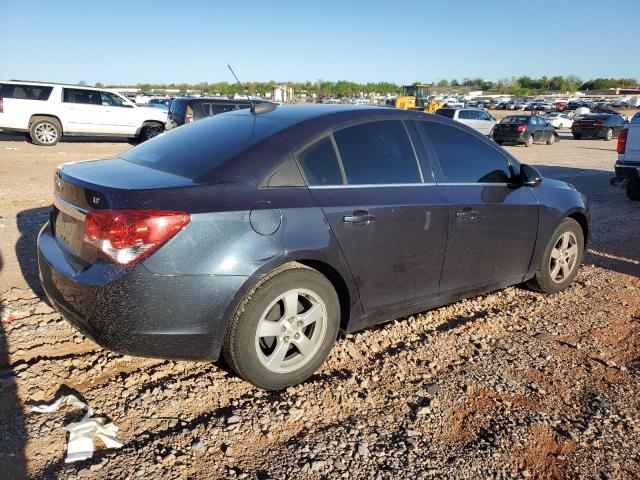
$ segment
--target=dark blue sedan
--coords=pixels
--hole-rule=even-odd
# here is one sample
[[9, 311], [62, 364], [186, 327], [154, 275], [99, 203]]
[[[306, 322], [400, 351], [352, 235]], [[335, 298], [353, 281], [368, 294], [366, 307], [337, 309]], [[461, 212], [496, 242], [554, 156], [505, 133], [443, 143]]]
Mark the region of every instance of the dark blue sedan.
[[586, 199], [571, 184], [546, 178], [470, 128], [446, 118], [415, 111], [335, 105], [260, 107], [230, 112], [175, 129], [111, 159], [61, 165], [54, 179], [54, 203], [49, 221], [39, 234], [38, 253], [42, 284], [53, 305], [77, 328], [108, 349], [135, 355], [177, 359], [216, 360], [221, 353], [238, 374], [258, 387], [275, 390], [304, 381], [324, 362], [340, 330], [348, 332], [521, 282], [545, 293], [555, 293], [568, 287], [578, 272], [589, 236], [590, 210]]

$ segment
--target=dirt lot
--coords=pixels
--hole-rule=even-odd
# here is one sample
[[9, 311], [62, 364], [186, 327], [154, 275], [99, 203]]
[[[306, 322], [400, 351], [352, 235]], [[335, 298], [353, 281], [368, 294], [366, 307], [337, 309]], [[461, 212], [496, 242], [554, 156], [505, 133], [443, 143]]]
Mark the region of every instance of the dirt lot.
[[[616, 159], [615, 142], [575, 140], [562, 131], [560, 144], [506, 147], [525, 162], [539, 166], [545, 175], [570, 181], [590, 197], [593, 208], [593, 237], [586, 261], [574, 285], [568, 291], [549, 297], [516, 286], [341, 338], [325, 366], [307, 383], [280, 393], [265, 394], [231, 375], [223, 365], [132, 358], [105, 351], [68, 326], [44, 301], [37, 277], [34, 249], [37, 231], [46, 219], [55, 166], [63, 162], [106, 157], [130, 147], [127, 143], [65, 141], [52, 148], [35, 147], [20, 137], [0, 136], [0, 402], [0, 478], [408, 478], [639, 478], [640, 469], [640, 204], [629, 201], [621, 190], [608, 186]], [[100, 442], [92, 459], [65, 466], [65, 424], [82, 416], [69, 406], [54, 414], [30, 413], [29, 404], [52, 400], [62, 391], [77, 391], [97, 412], [115, 423], [125, 446], [120, 450], [105, 450]]]

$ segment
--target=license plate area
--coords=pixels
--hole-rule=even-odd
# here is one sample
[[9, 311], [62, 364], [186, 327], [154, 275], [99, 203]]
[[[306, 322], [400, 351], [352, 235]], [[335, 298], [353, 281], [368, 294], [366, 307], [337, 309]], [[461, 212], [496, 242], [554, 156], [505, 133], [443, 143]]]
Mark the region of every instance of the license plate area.
[[54, 212], [54, 230], [56, 238], [76, 257], [80, 257], [82, 250], [82, 238], [84, 227], [84, 222], [75, 218], [56, 208]]

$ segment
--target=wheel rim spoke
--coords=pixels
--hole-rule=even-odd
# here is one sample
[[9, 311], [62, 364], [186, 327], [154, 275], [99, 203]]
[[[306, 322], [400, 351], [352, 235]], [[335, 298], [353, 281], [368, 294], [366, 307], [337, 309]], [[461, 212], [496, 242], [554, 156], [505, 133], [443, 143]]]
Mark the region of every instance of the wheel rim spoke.
[[551, 258], [553, 259], [557, 259], [560, 257], [560, 253], [559, 249], [555, 248], [551, 250]]
[[278, 339], [275, 350], [268, 356], [267, 366], [273, 369], [277, 369], [281, 367], [283, 361], [289, 348], [289, 344], [279, 340]]
[[563, 249], [567, 249], [569, 245], [569, 237], [568, 233], [566, 233], [562, 235], [561, 240], [561, 248]]
[[281, 333], [282, 326], [281, 322], [276, 322], [262, 319], [258, 326], [257, 336], [261, 338], [264, 337], [278, 337]]
[[320, 305], [313, 305], [308, 311], [301, 314], [297, 317], [303, 322], [303, 326], [306, 327], [311, 324], [321, 319], [323, 313], [322, 309]]
[[284, 316], [288, 318], [293, 317], [297, 315], [298, 305], [298, 291], [290, 291], [285, 295], [283, 299], [284, 305]]
[[296, 347], [302, 355], [304, 357], [310, 357], [314, 349], [314, 345], [310, 339], [304, 335], [301, 335], [298, 339], [294, 339], [293, 342]]
[[561, 267], [561, 265], [558, 261], [558, 263], [556, 263], [551, 272], [551, 275], [552, 279], [556, 280], [560, 271]]

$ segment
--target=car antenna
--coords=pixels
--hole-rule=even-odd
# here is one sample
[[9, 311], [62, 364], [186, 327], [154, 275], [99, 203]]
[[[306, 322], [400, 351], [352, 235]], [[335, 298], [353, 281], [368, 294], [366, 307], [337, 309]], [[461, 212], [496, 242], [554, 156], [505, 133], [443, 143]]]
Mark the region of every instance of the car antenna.
[[245, 86], [242, 85], [237, 76], [230, 65], [228, 65], [228, 67], [238, 84], [244, 92], [248, 99], [251, 105], [251, 107], [250, 111], [255, 114], [255, 105], [251, 99]]
[[237, 76], [229, 64], [228, 67], [238, 84], [244, 92], [248, 99], [251, 105], [250, 110], [251, 113], [256, 115], [261, 113], [265, 113], [273, 110], [278, 106], [274, 103], [266, 102], [267, 103], [262, 103], [256, 106], [252, 100], [246, 88], [239, 80]]

